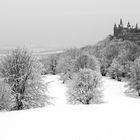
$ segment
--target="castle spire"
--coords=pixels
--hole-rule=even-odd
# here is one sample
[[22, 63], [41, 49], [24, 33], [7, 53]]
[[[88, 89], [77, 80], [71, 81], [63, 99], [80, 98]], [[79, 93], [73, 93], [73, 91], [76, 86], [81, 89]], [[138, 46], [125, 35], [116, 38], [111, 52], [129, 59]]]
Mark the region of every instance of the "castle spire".
[[138, 24], [136, 22], [136, 27], [134, 28], [138, 29]]
[[120, 25], [123, 25], [122, 18], [120, 20]]
[[122, 17], [120, 20], [119, 28], [123, 28], [123, 26]]

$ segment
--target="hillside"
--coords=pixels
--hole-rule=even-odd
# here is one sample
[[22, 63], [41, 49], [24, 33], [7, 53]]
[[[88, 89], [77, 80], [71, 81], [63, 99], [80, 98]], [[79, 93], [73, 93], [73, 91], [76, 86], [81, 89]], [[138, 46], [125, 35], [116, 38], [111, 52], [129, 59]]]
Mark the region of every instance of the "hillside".
[[140, 125], [139, 119], [140, 117], [139, 109], [140, 103], [138, 99], [130, 98], [124, 95], [124, 87], [125, 83], [121, 82], [114, 81], [107, 78], [103, 78], [104, 83], [104, 87], [103, 91], [105, 95], [104, 96], [105, 103], [98, 105], [88, 105], [90, 106], [83, 105], [79, 105], [75, 106], [67, 105], [64, 97], [66, 89], [65, 85], [59, 80], [59, 76], [46, 76], [46, 82], [51, 82], [49, 85], [49, 89], [50, 95], [57, 97], [55, 101], [54, 99], [55, 106], [50, 106], [45, 108], [22, 111], [18, 111], [3, 113], [0, 116], [0, 122], [1, 126], [0, 128], [1, 136], [0, 136], [2, 140], [8, 140], [12, 139], [17, 140], [32, 140], [30, 139], [37, 140], [59, 140], [57, 139], [66, 140], [107, 140], [139, 140], [140, 138], [138, 126]]

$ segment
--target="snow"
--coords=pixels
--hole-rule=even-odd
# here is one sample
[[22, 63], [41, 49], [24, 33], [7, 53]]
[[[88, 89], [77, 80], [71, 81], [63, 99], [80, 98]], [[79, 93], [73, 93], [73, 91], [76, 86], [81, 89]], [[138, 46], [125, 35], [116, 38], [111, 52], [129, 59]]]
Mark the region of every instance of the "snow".
[[45, 82], [49, 82], [48, 89], [49, 94], [56, 98], [52, 102], [56, 105], [38, 109], [26, 110], [22, 111], [6, 112], [0, 114], [0, 139], [3, 140], [64, 140], [140, 140], [140, 135], [139, 131], [140, 121], [139, 122], [140, 116], [139, 110], [140, 106], [140, 100], [135, 98], [130, 98], [124, 94], [125, 89], [124, 86], [126, 83], [122, 82], [118, 82], [107, 78], [103, 78], [103, 84], [104, 102], [103, 104], [85, 105], [70, 105], [66, 104], [66, 100], [65, 95], [67, 89], [66, 85], [62, 83], [63, 82], [59, 80], [60, 76], [49, 75], [44, 77]]
[[66, 103], [66, 99], [65, 95], [66, 91], [67, 90], [66, 85], [62, 84], [62, 81], [58, 79], [60, 79], [60, 76], [56, 75], [58, 76], [54, 75], [50, 75], [48, 76], [46, 77], [48, 78], [44, 78], [45, 83], [48, 83], [48, 87], [46, 88], [48, 88], [48, 92], [47, 94], [54, 98], [51, 102], [52, 103], [55, 105], [65, 105]]

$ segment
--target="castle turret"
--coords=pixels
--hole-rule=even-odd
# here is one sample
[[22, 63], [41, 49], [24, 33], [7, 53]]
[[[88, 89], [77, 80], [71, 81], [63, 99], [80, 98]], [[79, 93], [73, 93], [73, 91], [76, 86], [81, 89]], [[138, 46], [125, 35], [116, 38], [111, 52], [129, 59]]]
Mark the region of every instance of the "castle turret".
[[117, 36], [119, 28], [118, 28], [116, 24], [114, 24], [114, 36]]
[[128, 29], [131, 28], [130, 22], [128, 22], [127, 27]]
[[114, 24], [114, 28], [117, 28], [117, 26], [118, 25]]
[[138, 24], [136, 22], [136, 27], [134, 28], [138, 29]]
[[121, 17], [119, 27], [123, 27], [123, 22]]

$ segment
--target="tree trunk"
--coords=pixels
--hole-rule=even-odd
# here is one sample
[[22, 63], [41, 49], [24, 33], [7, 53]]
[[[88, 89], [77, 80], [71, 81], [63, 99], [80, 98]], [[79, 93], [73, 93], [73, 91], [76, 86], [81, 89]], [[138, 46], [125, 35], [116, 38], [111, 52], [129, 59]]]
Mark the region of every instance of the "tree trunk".
[[90, 100], [88, 98], [86, 102], [87, 105], [90, 104]]
[[23, 110], [23, 105], [21, 101], [18, 101], [17, 108], [19, 110]]
[[16, 106], [17, 110], [23, 110], [23, 105], [21, 99], [21, 95], [19, 94], [17, 94], [16, 101]]

